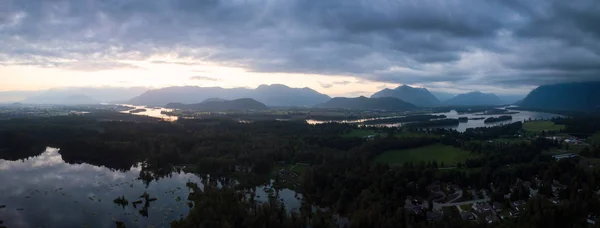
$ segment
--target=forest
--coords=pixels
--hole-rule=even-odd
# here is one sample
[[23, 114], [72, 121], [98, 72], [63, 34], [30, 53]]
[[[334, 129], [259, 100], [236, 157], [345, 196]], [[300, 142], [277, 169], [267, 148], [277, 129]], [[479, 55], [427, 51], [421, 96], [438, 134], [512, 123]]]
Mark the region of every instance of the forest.
[[[585, 143], [577, 153], [581, 157], [557, 160], [547, 151], [568, 150], [569, 145], [560, 140], [539, 136], [524, 137], [521, 122], [493, 127], [468, 129], [464, 132], [446, 129], [423, 129], [419, 124], [402, 128], [376, 128], [360, 129], [377, 132], [377, 137], [370, 139], [343, 136], [360, 128], [354, 125], [333, 123], [310, 125], [303, 121], [260, 121], [241, 123], [233, 119], [182, 119], [175, 122], [154, 121], [144, 118], [122, 121], [120, 115], [92, 115], [4, 120], [0, 122], [0, 159], [17, 160], [39, 154], [45, 146], [59, 147], [63, 160], [71, 164], [87, 163], [124, 171], [141, 162], [145, 163], [144, 172], [149, 172], [148, 181], [159, 179], [177, 167], [186, 166], [187, 170], [203, 177], [202, 189], [190, 182], [189, 187], [194, 190], [188, 198], [196, 203], [187, 218], [171, 223], [176, 227], [338, 227], [337, 218], [347, 218], [349, 227], [579, 227], [592, 226], [586, 221], [600, 212], [599, 189], [600, 171], [594, 159], [600, 157], [600, 146], [590, 141]], [[453, 184], [462, 189], [480, 189], [488, 191], [490, 199], [508, 207], [512, 202], [522, 200], [526, 202], [525, 213], [490, 224], [465, 221], [452, 212], [445, 213], [442, 220], [429, 220], [426, 213], [416, 213], [405, 209], [405, 202], [409, 197], [429, 198], [427, 186], [437, 182]], [[399, 166], [392, 166], [372, 161], [385, 151], [417, 148], [435, 144], [450, 146], [469, 152], [470, 157], [455, 167], [450, 167], [437, 160], [405, 163]], [[252, 197], [246, 197], [250, 188], [270, 180], [274, 179], [281, 188], [288, 187], [304, 195], [300, 211], [287, 211], [280, 202], [274, 200], [264, 203], [254, 201]], [[557, 124], [566, 125], [564, 130], [550, 133], [563, 137], [589, 137], [600, 130], [598, 117], [577, 117], [551, 120]], [[286, 185], [276, 170], [280, 163], [291, 164], [306, 164], [308, 168], [297, 179], [297, 185]], [[235, 167], [252, 167], [250, 173], [239, 174]], [[236, 179], [237, 184], [221, 185], [231, 179]], [[557, 184], [563, 187], [555, 192]], [[323, 211], [313, 208], [328, 208]]]

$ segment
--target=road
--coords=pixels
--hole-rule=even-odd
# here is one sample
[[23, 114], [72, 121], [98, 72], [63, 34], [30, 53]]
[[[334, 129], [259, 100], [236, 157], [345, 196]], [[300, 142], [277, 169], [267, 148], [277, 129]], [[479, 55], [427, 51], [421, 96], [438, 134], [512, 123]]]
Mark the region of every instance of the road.
[[440, 210], [444, 207], [458, 206], [470, 204], [480, 203], [485, 202], [489, 202], [491, 198], [487, 198], [486, 196], [486, 198], [478, 200], [465, 201], [461, 202], [447, 203], [439, 204], [441, 203], [433, 203], [433, 209]]

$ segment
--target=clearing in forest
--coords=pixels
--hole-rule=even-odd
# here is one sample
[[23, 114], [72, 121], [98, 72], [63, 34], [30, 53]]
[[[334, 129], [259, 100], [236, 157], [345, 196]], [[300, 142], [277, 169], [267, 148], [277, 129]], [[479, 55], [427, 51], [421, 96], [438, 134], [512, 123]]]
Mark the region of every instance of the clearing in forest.
[[374, 162], [385, 163], [391, 165], [401, 165], [407, 162], [417, 163], [422, 161], [426, 162], [433, 161], [437, 161], [439, 167], [441, 168], [441, 162], [443, 162], [445, 167], [455, 166], [459, 163], [464, 163], [465, 160], [471, 156], [470, 152], [450, 146], [438, 144], [411, 149], [401, 150], [396, 150], [385, 152], [375, 158]]
[[523, 125], [523, 130], [530, 132], [553, 131], [557, 131], [565, 129], [565, 125], [556, 125], [554, 122], [550, 121], [528, 121], [530, 122], [525, 122]]

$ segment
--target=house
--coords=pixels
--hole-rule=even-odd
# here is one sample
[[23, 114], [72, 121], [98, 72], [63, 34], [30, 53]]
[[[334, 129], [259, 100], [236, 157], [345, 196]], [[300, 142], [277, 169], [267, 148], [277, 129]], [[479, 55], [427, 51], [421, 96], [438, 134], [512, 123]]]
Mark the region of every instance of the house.
[[567, 158], [573, 158], [578, 156], [577, 154], [569, 153], [567, 154], [563, 154], [555, 155], [551, 156], [556, 160], [558, 161], [559, 160]]
[[521, 212], [517, 211], [513, 210], [514, 211], [510, 211], [509, 214], [511, 216], [514, 218], [514, 217], [518, 217], [520, 213]]
[[477, 203], [473, 205], [473, 208], [479, 213], [483, 213], [492, 211], [492, 207], [487, 203]]
[[493, 215], [488, 215], [490, 216], [486, 216], [485, 219], [488, 224], [491, 224], [498, 221], [498, 218], [497, 217]]
[[471, 212], [464, 211], [460, 213], [461, 216], [464, 221], [471, 221], [476, 220], [476, 219], [475, 215]]
[[596, 223], [597, 216], [593, 215], [594, 214], [589, 214], [587, 218], [587, 222], [588, 224], [595, 225]]
[[423, 211], [423, 202], [415, 198], [409, 196], [405, 201], [405, 205], [404, 208], [408, 211], [412, 212], [416, 214], [421, 214]]
[[441, 221], [443, 218], [443, 213], [437, 212], [427, 212], [426, 216], [428, 221]]
[[511, 205], [516, 211], [520, 211], [522, 206], [523, 206], [527, 203], [525, 201], [521, 200], [519, 201], [513, 201], [511, 204]]
[[367, 141], [373, 141], [376, 137], [378, 135], [368, 135], [364, 137]]
[[492, 207], [496, 212], [500, 212], [502, 211], [502, 207], [503, 207], [501, 203], [499, 202], [494, 202], [492, 206]]

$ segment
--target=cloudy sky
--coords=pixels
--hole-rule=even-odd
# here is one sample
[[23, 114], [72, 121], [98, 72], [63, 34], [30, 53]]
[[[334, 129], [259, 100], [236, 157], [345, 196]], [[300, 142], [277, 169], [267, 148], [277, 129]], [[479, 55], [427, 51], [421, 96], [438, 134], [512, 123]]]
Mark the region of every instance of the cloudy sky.
[[260, 84], [280, 83], [295, 87], [308, 87], [332, 95], [349, 95], [366, 94], [403, 84], [422, 86], [438, 91], [459, 92], [478, 90], [503, 94], [525, 93], [541, 84], [572, 81], [600, 80], [600, 0], [438, 0], [127, 0], [0, 0], [0, 91], [40, 89], [71, 86], [138, 86], [161, 87], [175, 85], [189, 85], [235, 87], [254, 87]]

